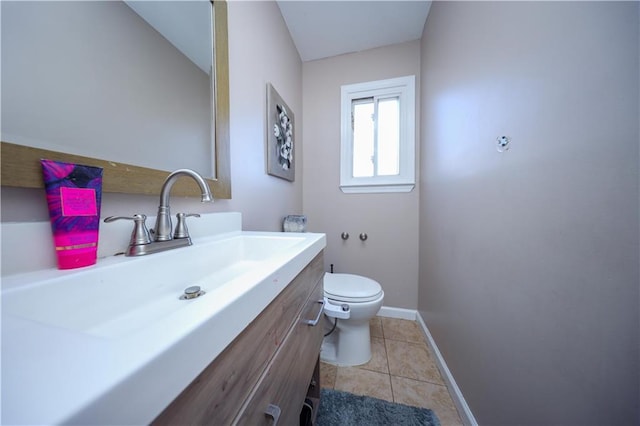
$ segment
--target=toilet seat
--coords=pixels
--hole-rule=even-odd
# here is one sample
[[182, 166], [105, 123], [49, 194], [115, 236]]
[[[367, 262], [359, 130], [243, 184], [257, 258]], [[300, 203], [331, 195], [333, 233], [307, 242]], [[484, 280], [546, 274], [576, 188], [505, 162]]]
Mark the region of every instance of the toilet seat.
[[372, 279], [357, 275], [338, 273], [325, 273], [324, 280], [324, 291], [325, 295], [328, 299], [343, 302], [361, 303], [375, 301], [384, 295], [380, 284]]

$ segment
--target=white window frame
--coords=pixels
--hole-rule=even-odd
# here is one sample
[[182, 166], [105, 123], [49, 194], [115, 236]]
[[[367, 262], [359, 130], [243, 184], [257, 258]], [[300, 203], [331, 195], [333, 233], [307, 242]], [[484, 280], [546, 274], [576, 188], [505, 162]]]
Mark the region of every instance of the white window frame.
[[[415, 75], [341, 86], [341, 151], [340, 174], [340, 188], [345, 193], [406, 192], [410, 192], [415, 186]], [[386, 97], [388, 96], [398, 96], [400, 112], [400, 153], [399, 161], [400, 171], [398, 175], [391, 176], [353, 177], [353, 145], [352, 104], [353, 100], [371, 97]]]

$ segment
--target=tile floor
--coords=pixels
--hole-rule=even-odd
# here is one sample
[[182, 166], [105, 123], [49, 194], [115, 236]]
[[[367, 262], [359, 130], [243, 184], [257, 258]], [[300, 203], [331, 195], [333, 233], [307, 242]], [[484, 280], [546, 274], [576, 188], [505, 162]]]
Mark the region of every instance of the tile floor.
[[443, 426], [463, 424], [438, 369], [435, 358], [427, 344], [424, 334], [417, 322], [376, 316], [370, 323], [372, 346], [372, 359], [366, 364], [355, 367], [338, 367], [325, 363], [320, 364], [321, 386], [413, 406], [428, 408], [434, 411]]

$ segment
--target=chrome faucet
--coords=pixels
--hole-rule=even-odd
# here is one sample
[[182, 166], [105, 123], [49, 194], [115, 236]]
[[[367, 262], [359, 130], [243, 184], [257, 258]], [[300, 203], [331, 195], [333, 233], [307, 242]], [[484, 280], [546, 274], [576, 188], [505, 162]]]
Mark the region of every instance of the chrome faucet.
[[201, 197], [201, 202], [209, 202], [213, 201], [213, 197], [207, 184], [203, 177], [195, 171], [188, 169], [180, 169], [171, 173], [166, 179], [162, 187], [160, 195], [160, 202], [157, 215], [156, 222], [154, 229], [154, 241], [168, 241], [172, 239], [172, 228], [169, 201], [170, 191], [174, 184], [180, 176], [187, 176], [193, 178], [199, 186], [202, 192]]
[[152, 241], [151, 234], [146, 226], [146, 215], [136, 214], [131, 217], [113, 216], [105, 218], [104, 222], [112, 222], [116, 220], [134, 220], [134, 226], [129, 245], [125, 254], [129, 256], [140, 256], [192, 245], [185, 221], [188, 216], [200, 216], [196, 214], [177, 213], [178, 221], [175, 234], [172, 235], [172, 227], [170, 215], [169, 194], [176, 180], [181, 176], [189, 176], [197, 182], [202, 192], [201, 197], [202, 202], [213, 202], [213, 197], [207, 184], [203, 177], [193, 170], [187, 169], [180, 169], [171, 173], [166, 179], [161, 189], [160, 200]]

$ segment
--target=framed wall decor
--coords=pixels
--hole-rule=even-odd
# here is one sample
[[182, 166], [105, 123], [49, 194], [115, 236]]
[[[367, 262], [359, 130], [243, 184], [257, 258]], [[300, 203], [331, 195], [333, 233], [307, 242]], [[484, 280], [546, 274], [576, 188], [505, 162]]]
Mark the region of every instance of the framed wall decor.
[[270, 83], [267, 83], [267, 174], [294, 182], [295, 178], [294, 131], [295, 125], [293, 112]]

